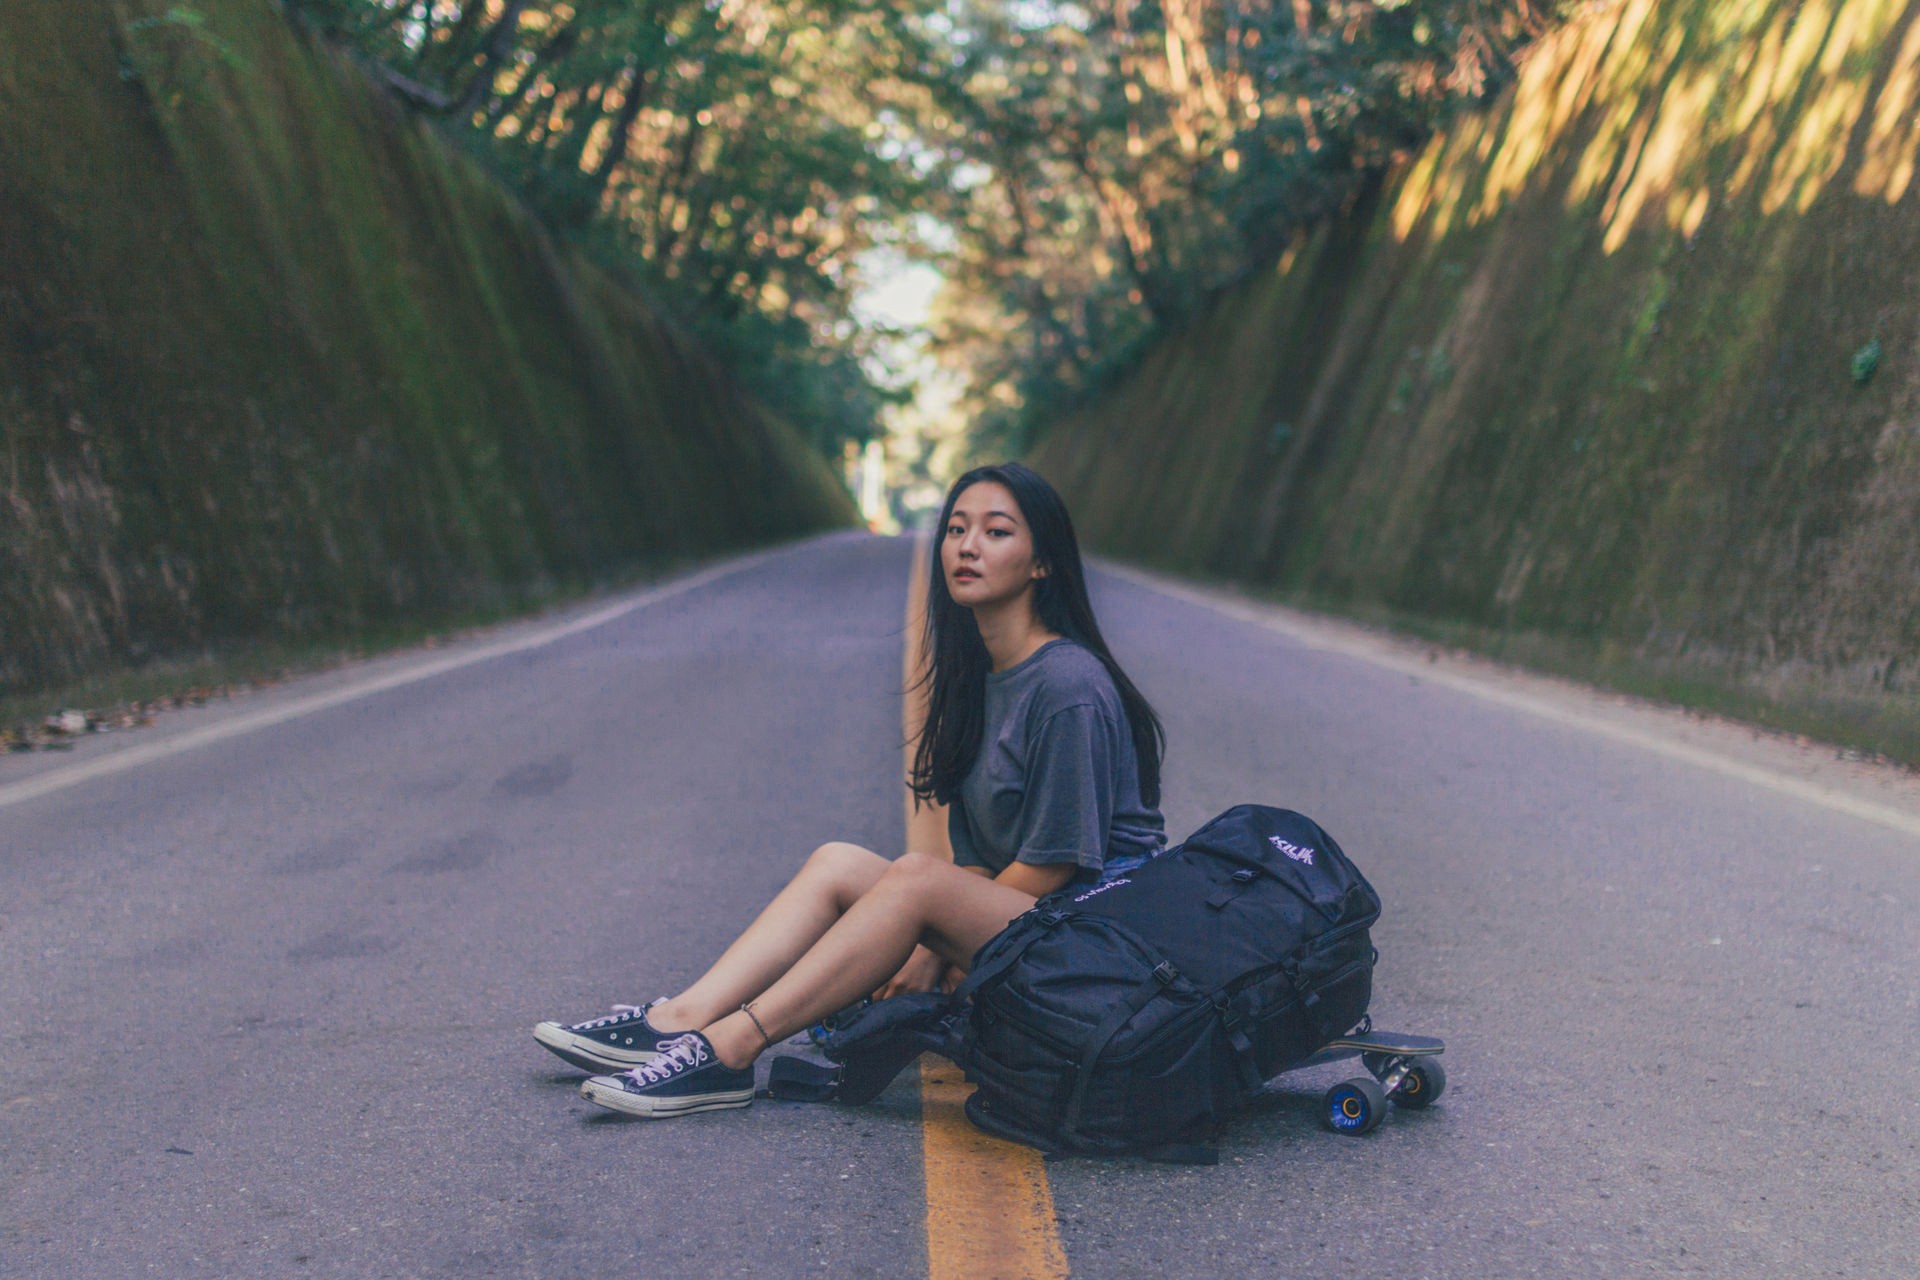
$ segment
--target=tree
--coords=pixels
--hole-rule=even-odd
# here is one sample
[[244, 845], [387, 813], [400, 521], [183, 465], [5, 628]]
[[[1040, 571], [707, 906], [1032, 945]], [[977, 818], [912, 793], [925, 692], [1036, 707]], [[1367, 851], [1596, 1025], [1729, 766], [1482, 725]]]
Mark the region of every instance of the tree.
[[1369, 177], [1417, 147], [1448, 112], [1490, 94], [1510, 77], [1513, 53], [1556, 17], [1556, 0], [550, 0], [287, 0], [288, 12], [370, 58], [397, 92], [485, 156], [553, 226], [618, 263], [680, 317], [729, 349], [774, 405], [806, 418], [825, 450], [872, 433], [886, 396], [860, 373], [867, 347], [852, 312], [864, 255], [881, 244], [940, 259], [949, 281], [937, 334], [945, 361], [965, 372], [977, 421], [1016, 447], [1027, 424], [1095, 387], [1141, 343], [1186, 321], [1212, 292], [1346, 205]]

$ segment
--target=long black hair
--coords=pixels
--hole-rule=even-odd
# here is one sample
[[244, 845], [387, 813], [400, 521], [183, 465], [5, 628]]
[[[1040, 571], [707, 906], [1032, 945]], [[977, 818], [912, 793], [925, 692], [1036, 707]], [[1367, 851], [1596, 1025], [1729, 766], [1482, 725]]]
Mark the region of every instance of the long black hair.
[[950, 804], [979, 753], [985, 729], [985, 681], [992, 661], [970, 610], [953, 600], [946, 585], [941, 549], [956, 501], [965, 490], [978, 482], [996, 482], [1010, 490], [1029, 527], [1036, 559], [1046, 574], [1035, 581], [1034, 612], [1042, 626], [1087, 648], [1104, 664], [1121, 698], [1133, 740], [1142, 801], [1157, 806], [1165, 733], [1156, 713], [1115, 661], [1096, 623], [1086, 589], [1085, 574], [1074, 530], [1063, 500], [1044, 478], [1019, 462], [978, 467], [962, 475], [949, 490], [935, 528], [928, 585], [924, 651], [931, 659], [915, 687], [928, 689], [926, 720], [915, 754], [909, 785], [918, 800]]

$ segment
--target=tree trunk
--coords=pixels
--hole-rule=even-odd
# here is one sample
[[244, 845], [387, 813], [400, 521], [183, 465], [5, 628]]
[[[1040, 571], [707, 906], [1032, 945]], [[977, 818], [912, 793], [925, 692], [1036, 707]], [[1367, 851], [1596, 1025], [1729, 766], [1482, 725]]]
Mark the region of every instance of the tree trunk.
[[1070, 158], [1091, 189], [1105, 221], [1111, 225], [1129, 276], [1141, 294], [1142, 301], [1157, 324], [1164, 324], [1172, 319], [1158, 288], [1150, 273], [1147, 258], [1153, 247], [1151, 231], [1141, 220], [1137, 203], [1121, 184], [1103, 179], [1096, 170], [1085, 139], [1075, 138], [1068, 143]]
[[521, 16], [532, 0], [507, 0], [505, 9], [498, 23], [492, 29], [482, 49], [481, 65], [474, 73], [465, 91], [455, 103], [452, 114], [469, 120], [491, 93], [495, 77], [511, 49], [519, 27]]
[[434, 113], [443, 113], [448, 110], [452, 100], [446, 94], [405, 75], [382, 62], [375, 61], [371, 63], [374, 74], [393, 92], [416, 109]]
[[[1075, 337], [1054, 312], [1040, 272], [1027, 272], [1023, 303], [1030, 318], [1036, 322], [1036, 339], [1040, 330], [1050, 331], [1076, 369], [1084, 369], [1085, 360]], [[1011, 165], [1002, 165], [1010, 205], [1015, 217], [1015, 255], [1021, 261], [1031, 261], [1031, 230], [1033, 222], [1024, 181]]]
[[606, 84], [589, 84], [582, 86], [566, 108], [565, 130], [547, 158], [548, 169], [561, 175], [564, 181], [573, 181], [579, 177], [581, 162], [592, 134], [605, 115]]
[[[654, 257], [665, 268], [670, 262], [685, 233], [693, 228], [693, 214], [691, 182], [695, 167], [694, 163], [703, 130], [696, 115], [689, 118], [673, 173], [662, 188], [658, 205], [657, 225], [660, 229], [660, 235], [656, 242]], [[688, 214], [688, 227], [678, 230], [673, 229], [669, 213], [669, 197], [674, 206], [685, 207]]]
[[649, 70], [634, 59], [625, 87], [622, 104], [613, 124], [605, 150], [589, 178], [587, 192], [591, 206], [597, 208], [602, 201], [615, 173], [626, 157], [638, 117], [645, 104], [650, 86]]
[[488, 106], [485, 119], [485, 127], [488, 132], [497, 133], [502, 120], [517, 108], [538, 82], [541, 75], [547, 67], [568, 56], [579, 37], [577, 25], [569, 24], [554, 34], [541, 48], [511, 93], [498, 96]]
[[487, 6], [487, 0], [466, 0], [444, 39], [437, 43], [437, 48], [431, 43], [424, 52], [428, 55], [423, 62], [436, 68], [438, 77], [451, 77], [465, 63], [470, 62], [476, 51], [471, 44]]

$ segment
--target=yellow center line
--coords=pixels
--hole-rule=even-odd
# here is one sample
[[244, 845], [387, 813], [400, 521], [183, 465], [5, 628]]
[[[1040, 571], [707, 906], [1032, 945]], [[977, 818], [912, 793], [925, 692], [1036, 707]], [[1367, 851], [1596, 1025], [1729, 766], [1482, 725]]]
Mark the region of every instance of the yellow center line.
[[[957, 1067], [928, 1056], [920, 1064], [929, 1280], [1063, 1280], [1069, 1273], [1044, 1162], [1034, 1149], [996, 1139], [977, 1129], [964, 1116], [963, 1105], [970, 1091]], [[903, 671], [910, 691], [903, 709], [908, 767], [925, 717], [924, 695], [910, 690], [925, 668], [924, 631], [930, 541], [925, 533], [916, 538], [909, 580]], [[944, 807], [916, 805], [909, 791], [907, 798], [907, 848], [951, 857]]]

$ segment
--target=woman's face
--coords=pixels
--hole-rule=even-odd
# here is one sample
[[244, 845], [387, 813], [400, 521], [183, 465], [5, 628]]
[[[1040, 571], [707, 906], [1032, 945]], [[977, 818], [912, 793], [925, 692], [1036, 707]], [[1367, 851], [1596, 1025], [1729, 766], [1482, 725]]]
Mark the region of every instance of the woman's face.
[[969, 608], [989, 606], [1016, 598], [1045, 573], [1035, 559], [1032, 535], [1011, 490], [996, 482], [979, 481], [964, 489], [956, 500], [942, 537], [941, 558], [948, 591], [955, 602]]

